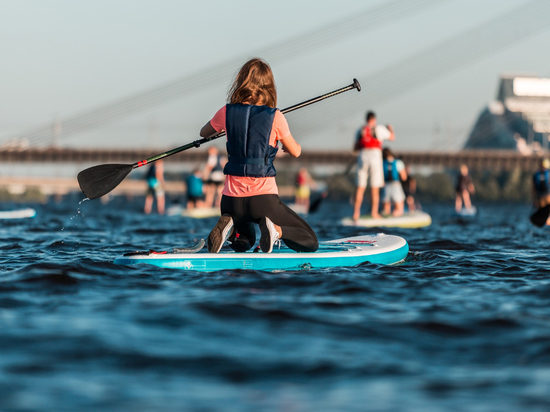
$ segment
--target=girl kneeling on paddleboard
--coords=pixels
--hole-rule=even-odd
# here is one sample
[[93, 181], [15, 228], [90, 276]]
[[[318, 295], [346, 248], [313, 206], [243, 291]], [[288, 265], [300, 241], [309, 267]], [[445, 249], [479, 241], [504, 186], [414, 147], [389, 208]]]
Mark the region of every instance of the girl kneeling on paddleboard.
[[231, 240], [231, 248], [237, 252], [243, 252], [252, 248], [256, 242], [255, 224], [259, 224], [261, 233], [260, 247], [263, 252], [270, 253], [276, 240], [282, 239], [289, 248], [299, 252], [315, 252], [319, 245], [316, 235], [308, 224], [280, 200], [275, 179], [276, 171], [273, 165], [273, 161], [278, 150], [278, 142], [282, 143], [283, 151], [294, 157], [301, 155], [301, 146], [296, 142], [291, 134], [285, 116], [276, 108], [277, 100], [276, 86], [270, 66], [261, 59], [251, 59], [240, 70], [229, 92], [229, 104], [221, 108], [214, 116], [200, 131], [201, 137], [210, 137], [225, 129], [227, 136], [228, 162], [224, 168], [224, 172], [227, 176], [222, 194], [221, 207], [222, 216], [208, 238], [208, 252], [218, 253], [226, 240]]

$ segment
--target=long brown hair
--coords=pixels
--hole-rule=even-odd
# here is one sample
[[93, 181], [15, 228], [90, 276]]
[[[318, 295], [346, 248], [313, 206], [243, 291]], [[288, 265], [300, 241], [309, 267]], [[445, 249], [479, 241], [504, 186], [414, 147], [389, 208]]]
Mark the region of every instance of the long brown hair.
[[243, 65], [236, 77], [229, 92], [228, 98], [229, 104], [234, 104], [243, 103], [255, 105], [263, 105], [274, 108], [277, 106], [277, 95], [275, 83], [272, 71], [269, 65], [264, 61], [258, 58], [253, 58]]

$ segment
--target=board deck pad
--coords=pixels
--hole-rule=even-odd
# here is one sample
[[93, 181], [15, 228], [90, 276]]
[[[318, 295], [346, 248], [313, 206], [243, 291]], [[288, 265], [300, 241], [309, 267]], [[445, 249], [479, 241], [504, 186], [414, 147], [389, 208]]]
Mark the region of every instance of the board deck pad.
[[353, 266], [367, 262], [375, 264], [395, 264], [405, 259], [409, 248], [407, 242], [401, 237], [382, 234], [368, 236], [360, 236], [321, 242], [319, 250], [313, 253], [298, 253], [284, 246], [274, 246], [273, 253], [255, 253], [251, 251], [244, 253], [236, 253], [231, 250], [224, 249], [218, 254], [208, 253], [205, 248], [197, 253], [188, 254], [160, 252], [156, 251], [133, 253], [116, 258], [114, 263], [122, 265], [130, 265], [147, 264], [165, 268], [190, 270], [207, 272], [211, 271], [245, 269], [268, 271]]
[[386, 227], [411, 228], [419, 228], [431, 225], [432, 220], [430, 215], [422, 211], [407, 212], [403, 216], [397, 217], [390, 216], [388, 217], [383, 217], [378, 219], [374, 219], [370, 216], [363, 216], [356, 222], [351, 218], [344, 218], [341, 222], [342, 225], [347, 226], [370, 227]]

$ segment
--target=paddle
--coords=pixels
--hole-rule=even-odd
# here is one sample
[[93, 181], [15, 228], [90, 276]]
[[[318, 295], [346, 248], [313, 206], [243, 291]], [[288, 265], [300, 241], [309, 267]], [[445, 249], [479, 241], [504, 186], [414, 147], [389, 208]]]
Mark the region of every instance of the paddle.
[[[94, 199], [102, 196], [108, 193], [118, 186], [132, 170], [183, 151], [193, 148], [198, 148], [203, 144], [219, 138], [225, 136], [225, 132], [221, 132], [213, 136], [200, 139], [169, 151], [151, 157], [133, 164], [108, 164], [95, 166], [84, 170], [79, 173], [77, 177], [79, 185], [85, 196], [89, 199]], [[361, 91], [361, 87], [357, 79], [353, 79], [353, 83], [350, 85], [283, 109], [281, 113], [285, 114], [323, 100], [354, 89]]]
[[535, 225], [539, 227], [541, 227], [545, 226], [548, 219], [550, 215], [550, 204], [536, 210], [530, 217], [531, 222]]

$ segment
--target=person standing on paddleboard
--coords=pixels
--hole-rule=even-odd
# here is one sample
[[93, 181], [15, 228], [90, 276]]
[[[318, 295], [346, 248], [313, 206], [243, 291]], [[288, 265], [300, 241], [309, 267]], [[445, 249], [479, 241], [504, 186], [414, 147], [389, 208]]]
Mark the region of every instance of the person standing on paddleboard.
[[460, 168], [460, 172], [457, 180], [456, 189], [455, 209], [457, 213], [461, 212], [463, 203], [466, 210], [469, 211], [473, 208], [472, 207], [470, 195], [475, 193], [475, 188], [470, 177], [468, 167], [463, 163]]
[[372, 219], [380, 218], [379, 210], [380, 190], [384, 185], [384, 176], [382, 150], [382, 142], [385, 140], [395, 140], [395, 134], [392, 126], [377, 125], [377, 120], [374, 112], [369, 111], [366, 116], [366, 125], [358, 131], [354, 148], [355, 151], [359, 151], [359, 155], [357, 161], [357, 169], [356, 182], [357, 186], [354, 204], [353, 220], [356, 221], [360, 218], [361, 212], [361, 208], [367, 184], [371, 187], [371, 200], [372, 204], [371, 213]]
[[207, 244], [209, 253], [218, 253], [226, 240], [231, 240], [231, 248], [237, 252], [244, 252], [252, 248], [256, 242], [255, 224], [259, 224], [261, 233], [260, 247], [263, 252], [270, 253], [275, 242], [281, 238], [289, 248], [299, 252], [315, 252], [319, 245], [316, 235], [307, 223], [280, 200], [275, 179], [276, 172], [273, 163], [280, 142], [284, 151], [293, 157], [298, 157], [301, 153], [301, 147], [292, 136], [284, 115], [276, 108], [277, 98], [275, 83], [270, 66], [261, 59], [250, 59], [240, 70], [229, 92], [228, 104], [220, 109], [214, 116], [200, 131], [201, 137], [210, 137], [225, 129], [227, 136], [228, 163], [224, 167], [225, 181], [221, 203], [221, 217], [209, 236]]

